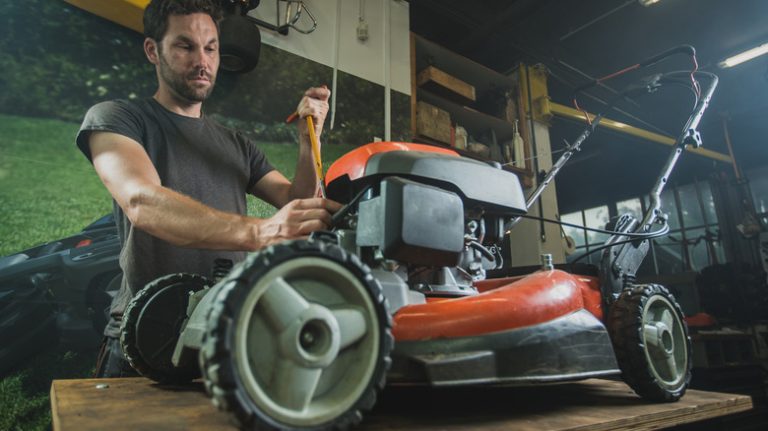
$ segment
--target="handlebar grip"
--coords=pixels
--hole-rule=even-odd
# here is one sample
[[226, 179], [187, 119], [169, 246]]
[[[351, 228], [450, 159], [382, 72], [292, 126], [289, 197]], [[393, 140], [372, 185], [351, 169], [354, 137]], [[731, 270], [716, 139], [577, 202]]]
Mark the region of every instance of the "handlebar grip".
[[691, 56], [695, 56], [695, 48], [690, 45], [681, 45], [662, 52], [639, 63], [641, 67], [646, 67], [654, 64], [672, 55], [679, 53], [685, 53]]

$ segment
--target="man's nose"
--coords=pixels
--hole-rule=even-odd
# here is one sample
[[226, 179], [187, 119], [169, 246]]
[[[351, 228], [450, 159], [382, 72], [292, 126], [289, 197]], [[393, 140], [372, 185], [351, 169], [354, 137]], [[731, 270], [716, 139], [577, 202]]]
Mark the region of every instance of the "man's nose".
[[213, 67], [213, 53], [206, 51], [206, 47], [202, 47], [196, 50], [193, 58], [194, 66], [208, 71], [212, 71]]

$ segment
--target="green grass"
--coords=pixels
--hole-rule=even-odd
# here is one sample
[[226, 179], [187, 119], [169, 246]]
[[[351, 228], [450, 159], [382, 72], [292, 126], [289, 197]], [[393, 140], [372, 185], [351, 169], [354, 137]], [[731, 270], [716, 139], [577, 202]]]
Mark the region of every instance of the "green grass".
[[[267, 154], [267, 158], [274, 167], [290, 179], [294, 178], [296, 160], [298, 156], [298, 148], [296, 145], [280, 143], [259, 143], [261, 149]], [[327, 145], [322, 148], [322, 158], [325, 172], [334, 161], [355, 147], [350, 145]], [[248, 214], [262, 218], [272, 216], [277, 210], [270, 205], [250, 195], [248, 197]]]
[[77, 232], [90, 222], [111, 210], [111, 202], [107, 193], [90, 165], [75, 147], [74, 140], [79, 125], [59, 121], [0, 116], [0, 221], [0, 256], [37, 244]]
[[[0, 257], [29, 247], [79, 232], [88, 223], [112, 210], [111, 198], [88, 162], [76, 147], [74, 141], [79, 125], [55, 120], [0, 115]], [[91, 376], [95, 352], [76, 353], [59, 351], [54, 347], [32, 359], [25, 368], [0, 380], [0, 430], [49, 430], [51, 421], [48, 393], [52, 379]], [[276, 143], [260, 144], [272, 164], [289, 178], [293, 177], [298, 149], [295, 145]], [[248, 214], [268, 218], [276, 209], [252, 197], [248, 198]], [[353, 147], [349, 146], [327, 146], [322, 150], [326, 168], [330, 163]]]
[[[79, 125], [55, 120], [48, 120], [0, 115], [0, 221], [0, 256], [78, 232], [90, 222], [112, 210], [111, 198], [101, 183], [90, 164], [76, 147], [74, 141]], [[289, 178], [293, 178], [298, 150], [295, 145], [279, 143], [260, 143], [272, 164]], [[269, 217], [276, 211], [273, 207], [249, 195], [248, 200], [248, 214], [260, 217]], [[327, 145], [322, 151], [326, 170], [332, 161], [354, 147], [344, 145]]]
[[93, 374], [94, 353], [86, 352], [75, 353], [51, 351], [39, 355], [31, 359], [29, 365], [20, 371], [0, 380], [0, 430], [26, 431], [50, 429], [51, 425], [49, 394], [52, 379], [89, 377]]

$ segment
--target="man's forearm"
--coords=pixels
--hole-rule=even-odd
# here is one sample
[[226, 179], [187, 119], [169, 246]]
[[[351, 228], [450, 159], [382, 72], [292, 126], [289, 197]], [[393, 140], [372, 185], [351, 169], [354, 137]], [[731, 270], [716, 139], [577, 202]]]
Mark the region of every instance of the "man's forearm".
[[133, 194], [124, 210], [134, 226], [170, 243], [182, 247], [228, 250], [256, 250], [263, 246], [259, 233], [260, 226], [263, 221], [259, 219], [221, 211], [205, 205], [191, 198], [167, 188], [155, 185], [145, 185]]
[[301, 199], [313, 197], [317, 187], [318, 181], [314, 165], [314, 161], [308, 136], [304, 135], [300, 136], [299, 151], [294, 178], [291, 185], [290, 192], [290, 199]]

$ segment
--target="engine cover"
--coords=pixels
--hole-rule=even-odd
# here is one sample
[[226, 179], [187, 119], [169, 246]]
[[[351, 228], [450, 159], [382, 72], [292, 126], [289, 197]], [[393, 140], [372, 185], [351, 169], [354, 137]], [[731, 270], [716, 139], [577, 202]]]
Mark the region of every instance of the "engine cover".
[[377, 246], [385, 258], [416, 265], [435, 266], [455, 266], [464, 247], [464, 210], [462, 199], [455, 193], [398, 177], [387, 177], [380, 183], [377, 196], [360, 202], [357, 229], [357, 246]]
[[478, 161], [461, 157], [452, 157], [447, 155], [410, 151], [394, 151], [372, 155], [368, 161], [365, 171], [365, 176], [374, 176], [380, 174], [406, 175], [421, 182], [445, 188], [451, 188], [465, 197], [465, 204], [470, 207], [482, 207], [486, 212], [512, 215], [525, 213], [526, 209], [524, 196], [518, 177], [514, 174]]
[[467, 209], [475, 209], [487, 214], [509, 217], [527, 213], [523, 191], [517, 175], [479, 161], [463, 157], [447, 149], [420, 144], [379, 142], [362, 146], [352, 151], [335, 162], [328, 170], [328, 197], [341, 202], [349, 202], [358, 192], [388, 176], [398, 176], [452, 191], [461, 196]]

